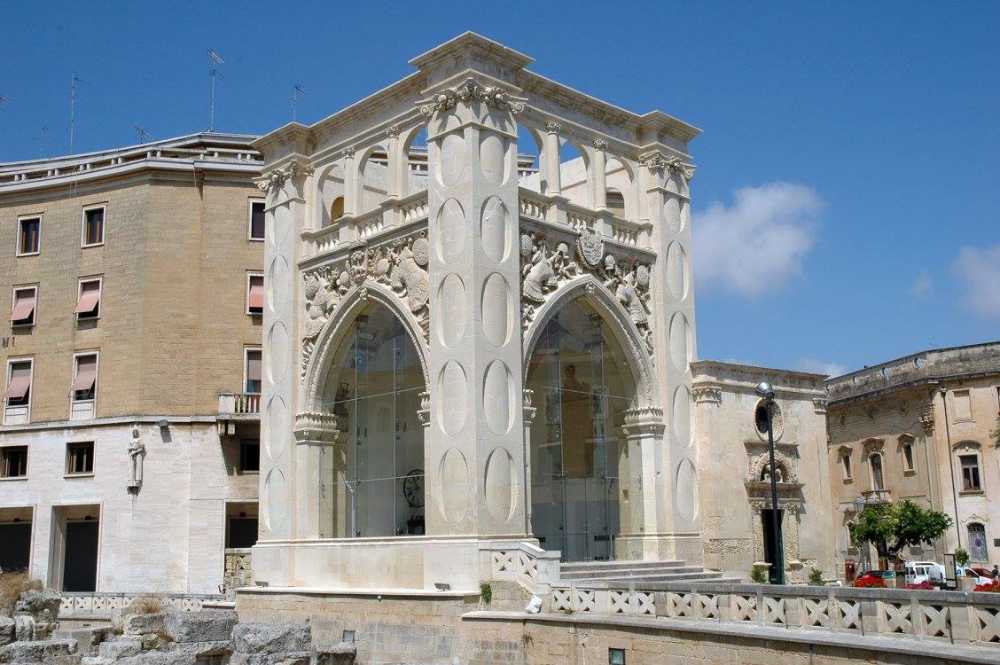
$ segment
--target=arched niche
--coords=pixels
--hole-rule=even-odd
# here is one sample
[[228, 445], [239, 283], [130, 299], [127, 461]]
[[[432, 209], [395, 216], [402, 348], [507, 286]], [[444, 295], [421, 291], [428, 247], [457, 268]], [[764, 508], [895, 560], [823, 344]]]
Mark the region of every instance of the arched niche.
[[[547, 189], [542, 161], [544, 157], [543, 150], [544, 143], [540, 132], [531, 126], [518, 123], [517, 151], [519, 180], [519, 186], [540, 193], [547, 193]], [[527, 162], [528, 158], [532, 159], [530, 165]]]
[[[607, 207], [620, 218], [632, 220], [638, 218], [638, 191], [635, 170], [629, 160], [616, 155], [608, 154], [605, 170], [605, 179], [607, 195], [606, 200]], [[621, 208], [619, 209], [613, 204], [612, 193], [621, 197]]]
[[344, 210], [345, 184], [343, 165], [339, 160], [320, 168], [315, 179], [315, 199], [321, 204], [316, 206], [316, 218], [313, 225], [316, 230], [330, 225], [335, 220], [332, 216], [335, 201], [341, 198], [340, 212], [342, 216]]
[[588, 150], [582, 147], [582, 143], [573, 137], [561, 136], [559, 156], [560, 162], [560, 175], [562, 194], [575, 204], [592, 209], [593, 203], [591, 194], [594, 180], [591, 170], [592, 159]]
[[369, 297], [359, 292], [327, 338], [310, 405], [313, 411], [335, 415], [340, 433], [335, 445], [324, 447], [319, 457], [320, 488], [313, 498], [318, 504], [320, 537], [333, 538], [418, 536], [424, 534], [424, 428], [419, 417], [426, 385], [423, 350], [396, 309], [381, 298]]
[[600, 307], [585, 292], [563, 301], [542, 323], [528, 353], [524, 384], [532, 393], [532, 403], [536, 410], [529, 434], [532, 531], [546, 550], [559, 550], [565, 560], [609, 559], [615, 557], [614, 542], [642, 500], [642, 486], [634, 481], [638, 460], [630, 460], [623, 429], [628, 411], [636, 406], [636, 382], [626, 355], [612, 329], [616, 324], [605, 319]]
[[404, 197], [408, 194], [427, 189], [427, 180], [429, 173], [429, 166], [427, 144], [427, 126], [421, 123], [400, 133], [401, 153], [406, 162], [405, 172], [400, 176], [402, 181], [399, 194]]
[[379, 143], [367, 148], [356, 155], [357, 181], [357, 193], [358, 199], [355, 208], [358, 214], [363, 214], [378, 207], [388, 196], [390, 180], [390, 154], [387, 146]]

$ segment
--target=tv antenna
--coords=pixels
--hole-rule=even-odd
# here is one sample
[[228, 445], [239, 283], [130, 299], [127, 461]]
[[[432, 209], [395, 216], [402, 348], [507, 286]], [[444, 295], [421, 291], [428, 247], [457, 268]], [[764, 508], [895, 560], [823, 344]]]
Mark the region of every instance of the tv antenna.
[[211, 93], [210, 100], [210, 118], [209, 131], [214, 131], [215, 102], [216, 84], [216, 80], [221, 77], [221, 72], [219, 72], [218, 66], [224, 64], [225, 61], [219, 53], [213, 49], [208, 49], [207, 52], [210, 64]]
[[296, 121], [296, 116], [297, 104], [299, 100], [305, 93], [304, 87], [300, 84], [294, 84], [291, 98], [292, 106], [292, 122]]
[[75, 116], [76, 92], [78, 83], [85, 83], [87, 82], [80, 78], [74, 72], [71, 77], [70, 96], [70, 110], [69, 133], [69, 153], [73, 154], [73, 149], [75, 129]]
[[135, 130], [137, 139], [137, 143], [141, 144], [145, 143], [149, 140], [150, 136], [148, 132], [141, 126], [135, 123], [133, 126]]

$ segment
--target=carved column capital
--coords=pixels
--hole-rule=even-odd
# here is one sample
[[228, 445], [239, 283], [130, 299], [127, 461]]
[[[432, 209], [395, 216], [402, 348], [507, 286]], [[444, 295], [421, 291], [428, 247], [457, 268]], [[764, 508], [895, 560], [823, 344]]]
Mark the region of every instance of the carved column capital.
[[401, 131], [400, 127], [397, 125], [393, 125], [387, 128], [386, 133], [387, 138], [392, 139], [397, 139]]
[[592, 144], [595, 149], [601, 151], [606, 151], [608, 147], [608, 143], [604, 138], [597, 137], [592, 140]]
[[665, 423], [662, 409], [655, 407], [638, 407], [626, 411], [624, 424], [622, 428], [626, 436], [630, 437], [645, 436], [662, 437], [665, 430]]
[[710, 386], [697, 386], [692, 389], [692, 395], [696, 404], [701, 404], [705, 403], [712, 404], [721, 404], [722, 398], [722, 389], [718, 386], [708, 385]]
[[533, 393], [534, 391], [530, 389], [523, 389], [522, 395], [523, 409], [523, 418], [525, 426], [530, 426], [532, 423], [538, 409], [532, 406]]
[[417, 411], [417, 416], [420, 423], [424, 428], [429, 427], [431, 418], [430, 403], [430, 397], [429, 392], [424, 391], [419, 394], [420, 403], [420, 407]]
[[812, 399], [814, 406], [814, 412], [818, 414], [824, 414], [827, 412], [828, 400], [824, 397], [818, 397]]
[[330, 413], [312, 412], [303, 412], [296, 415], [293, 433], [297, 442], [301, 444], [320, 443], [333, 444], [337, 442], [341, 433], [338, 416]]
[[553, 134], [559, 134], [562, 130], [562, 124], [556, 121], [547, 121], [545, 124], [545, 129], [546, 133]]

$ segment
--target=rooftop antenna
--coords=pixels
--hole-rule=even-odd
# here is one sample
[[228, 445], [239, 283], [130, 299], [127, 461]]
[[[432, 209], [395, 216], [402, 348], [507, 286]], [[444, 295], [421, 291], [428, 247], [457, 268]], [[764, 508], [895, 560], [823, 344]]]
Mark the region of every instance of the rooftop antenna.
[[211, 91], [210, 104], [210, 118], [209, 131], [214, 131], [215, 101], [216, 81], [221, 75], [218, 69], [218, 65], [224, 64], [225, 61], [219, 53], [213, 49], [208, 49], [208, 56], [210, 64]]
[[40, 135], [35, 137], [35, 141], [39, 143], [39, 157], [44, 157], [47, 136], [48, 126], [43, 124], [40, 129]]
[[70, 111], [69, 134], [69, 154], [73, 153], [75, 122], [75, 113], [76, 91], [78, 83], [85, 83], [85, 81], [80, 78], [74, 72], [71, 77], [70, 98]]
[[137, 139], [137, 143], [141, 144], [145, 143], [149, 140], [150, 136], [148, 132], [141, 126], [135, 123], [133, 126], [135, 130]]
[[292, 98], [291, 96], [292, 106], [292, 122], [296, 121], [296, 116], [297, 104], [300, 97], [304, 96], [305, 92], [304, 87], [300, 84], [295, 84], [293, 87]]

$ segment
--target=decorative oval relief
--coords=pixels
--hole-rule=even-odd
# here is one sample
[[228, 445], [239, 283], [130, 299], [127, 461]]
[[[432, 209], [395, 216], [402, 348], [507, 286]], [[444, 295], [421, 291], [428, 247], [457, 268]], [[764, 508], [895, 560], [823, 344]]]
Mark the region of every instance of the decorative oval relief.
[[498, 262], [505, 260], [509, 254], [511, 230], [512, 226], [509, 222], [509, 216], [503, 203], [497, 196], [491, 196], [485, 203], [483, 207], [481, 226], [482, 247], [486, 256]]
[[438, 387], [442, 398], [437, 401], [439, 408], [438, 420], [444, 432], [449, 435], [454, 435], [460, 432], [465, 424], [467, 411], [467, 376], [461, 364], [454, 360], [449, 360], [441, 370]]
[[678, 233], [681, 229], [681, 212], [679, 200], [671, 196], [667, 198], [663, 205], [663, 216], [668, 230], [672, 233]]
[[669, 328], [669, 344], [671, 359], [676, 368], [682, 372], [687, 372], [689, 360], [689, 352], [690, 326], [684, 314], [679, 311], [672, 316]]
[[675, 482], [675, 503], [679, 516], [688, 521], [694, 520], [697, 515], [698, 498], [697, 475], [696, 469], [690, 459], [684, 458], [678, 465]]
[[483, 287], [482, 300], [482, 325], [485, 337], [489, 342], [498, 347], [504, 345], [508, 339], [511, 319], [510, 289], [505, 278], [500, 273], [493, 273], [486, 280]]
[[281, 321], [276, 321], [271, 327], [268, 333], [268, 352], [266, 356], [268, 377], [272, 383], [277, 383], [283, 380], [287, 374], [288, 369], [285, 350], [289, 348], [288, 343], [289, 336], [286, 325]]
[[484, 178], [490, 185], [501, 185], [505, 179], [505, 163], [506, 141], [500, 135], [493, 133], [488, 133], [480, 140], [480, 163]]
[[273, 452], [270, 445], [272, 437], [279, 437], [283, 436], [290, 431], [291, 426], [288, 408], [284, 400], [280, 395], [275, 394], [270, 397], [265, 407], [268, 424], [267, 436], [262, 438], [260, 442], [267, 457], [273, 458]]
[[273, 313], [277, 304], [285, 301], [284, 291], [274, 291], [274, 285], [284, 283], [286, 274], [288, 273], [288, 261], [280, 254], [273, 258], [268, 268], [268, 273], [265, 281], [266, 293], [265, 306], [269, 311]]
[[[762, 399], [757, 401], [754, 410], [754, 428], [759, 438], [763, 441], [768, 441], [767, 428], [767, 419], [766, 409]], [[783, 412], [776, 400], [771, 406], [771, 423], [773, 439], [778, 442], [783, 434], [784, 426]]]
[[448, 348], [455, 348], [465, 334], [468, 309], [466, 302], [466, 291], [464, 283], [459, 275], [455, 273], [449, 273], [441, 282], [438, 294], [438, 301], [441, 306], [441, 316], [436, 317], [437, 321], [438, 336], [444, 346]]
[[682, 385], [676, 388], [674, 392], [672, 407], [672, 414], [673, 432], [678, 442], [682, 445], [686, 446], [690, 444], [690, 417], [691, 401], [690, 392], [686, 386]]
[[494, 360], [488, 367], [484, 375], [483, 386], [483, 408], [487, 424], [492, 432], [499, 435], [505, 434], [509, 431], [511, 423], [511, 377], [510, 372], [504, 362], [500, 360]]
[[265, 528], [270, 531], [272, 536], [281, 536], [286, 532], [289, 519], [287, 501], [287, 484], [284, 475], [280, 469], [272, 468], [266, 475], [262, 492], [262, 510], [261, 518]]
[[459, 184], [465, 176], [465, 157], [464, 153], [465, 141], [460, 133], [450, 133], [444, 137], [441, 143], [441, 165], [440, 169], [442, 185], [449, 187]]
[[465, 517], [469, 500], [469, 470], [467, 461], [462, 452], [455, 448], [449, 448], [441, 458], [439, 466], [437, 494], [439, 498], [439, 509], [446, 522], [453, 524], [460, 522]]
[[444, 203], [439, 211], [437, 229], [437, 240], [439, 255], [444, 263], [448, 263], [462, 256], [465, 250], [466, 222], [463, 208], [455, 198], [449, 198]]
[[490, 515], [495, 519], [502, 522], [510, 521], [516, 506], [517, 484], [514, 465], [512, 457], [505, 448], [497, 447], [492, 450], [487, 460], [484, 481], [484, 491], [487, 509]]
[[688, 265], [687, 254], [683, 247], [679, 242], [675, 241], [669, 246], [666, 257], [667, 282], [671, 295], [677, 300], [681, 300], [686, 297], [688, 286]]

